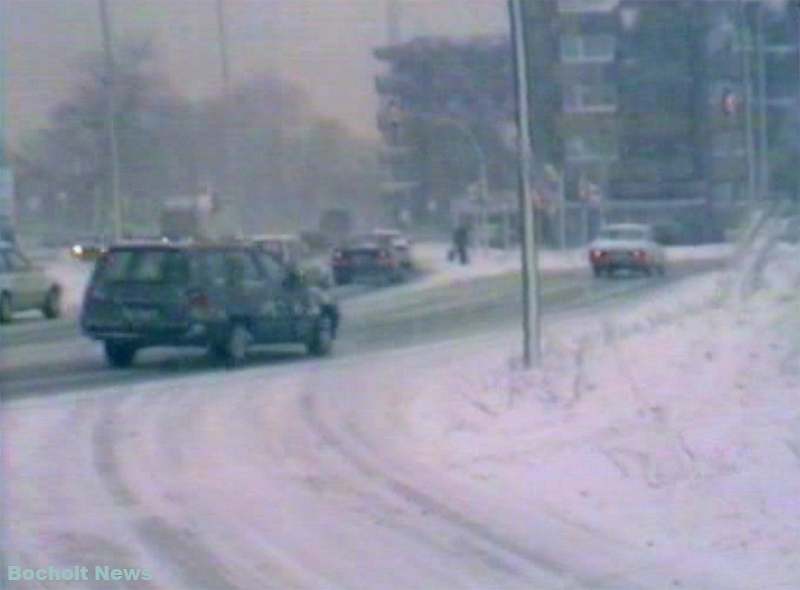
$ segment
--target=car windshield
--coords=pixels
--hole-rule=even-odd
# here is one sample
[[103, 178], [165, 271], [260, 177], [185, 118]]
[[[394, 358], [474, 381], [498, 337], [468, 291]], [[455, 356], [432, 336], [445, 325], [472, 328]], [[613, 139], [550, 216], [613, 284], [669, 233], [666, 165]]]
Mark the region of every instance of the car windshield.
[[104, 256], [98, 264], [96, 280], [104, 282], [131, 282], [168, 283], [183, 282], [187, 280], [189, 271], [187, 257], [182, 253], [171, 250], [132, 249], [128, 250], [116, 249]]

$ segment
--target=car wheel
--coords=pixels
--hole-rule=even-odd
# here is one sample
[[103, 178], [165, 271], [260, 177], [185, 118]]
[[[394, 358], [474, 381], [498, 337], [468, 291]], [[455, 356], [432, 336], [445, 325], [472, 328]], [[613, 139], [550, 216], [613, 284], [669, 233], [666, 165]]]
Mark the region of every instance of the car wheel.
[[334, 336], [334, 328], [333, 321], [330, 315], [326, 314], [320, 316], [317, 322], [310, 341], [307, 346], [308, 353], [315, 356], [326, 356], [332, 352]]
[[13, 315], [11, 299], [10, 295], [7, 293], [3, 293], [0, 296], [0, 323], [11, 323]]
[[104, 350], [106, 359], [109, 365], [115, 368], [126, 368], [131, 366], [137, 351], [136, 345], [126, 342], [117, 342], [108, 340], [104, 342]]
[[42, 310], [43, 315], [48, 319], [53, 319], [58, 318], [61, 314], [61, 292], [59, 288], [54, 286], [48, 291]]
[[595, 266], [595, 267], [592, 268], [593, 272], [593, 276], [596, 278], [601, 278], [605, 273], [604, 269]]
[[227, 331], [222, 341], [213, 345], [212, 349], [215, 354], [225, 360], [229, 367], [235, 367], [240, 366], [246, 361], [248, 349], [252, 340], [251, 334], [245, 326], [241, 323], [234, 323]]

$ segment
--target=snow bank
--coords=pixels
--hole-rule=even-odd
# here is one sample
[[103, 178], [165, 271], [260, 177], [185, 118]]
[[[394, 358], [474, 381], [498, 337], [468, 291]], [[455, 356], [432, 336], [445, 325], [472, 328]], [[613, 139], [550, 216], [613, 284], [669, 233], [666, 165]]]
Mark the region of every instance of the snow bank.
[[744, 302], [726, 298], [721, 273], [694, 280], [624, 312], [551, 324], [543, 370], [528, 373], [509, 366], [510, 349], [498, 347], [481, 355], [460, 355], [458, 361], [424, 375], [439, 393], [415, 396], [405, 422], [413, 432], [416, 453], [431, 470], [439, 469], [460, 488], [484, 497], [488, 506], [509, 501], [519, 508], [496, 510], [505, 527], [525, 536], [525, 524], [542, 512], [620, 548], [619, 577], [607, 587], [623, 587], [635, 581], [647, 588], [800, 588], [800, 409], [797, 404], [800, 388], [800, 249], [783, 244], [774, 249], [759, 280], [760, 290]]

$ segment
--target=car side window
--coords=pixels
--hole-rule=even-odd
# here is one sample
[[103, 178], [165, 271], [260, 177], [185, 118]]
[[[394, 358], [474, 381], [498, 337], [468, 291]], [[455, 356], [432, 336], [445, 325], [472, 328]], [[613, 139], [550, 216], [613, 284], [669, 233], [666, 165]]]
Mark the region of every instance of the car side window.
[[258, 253], [257, 256], [260, 264], [263, 269], [267, 279], [271, 284], [278, 285], [283, 283], [285, 276], [285, 269], [271, 256], [265, 253]]
[[226, 254], [225, 259], [225, 275], [228, 282], [238, 283], [241, 282], [254, 282], [261, 281], [263, 277], [251, 253], [244, 251], [231, 251]]

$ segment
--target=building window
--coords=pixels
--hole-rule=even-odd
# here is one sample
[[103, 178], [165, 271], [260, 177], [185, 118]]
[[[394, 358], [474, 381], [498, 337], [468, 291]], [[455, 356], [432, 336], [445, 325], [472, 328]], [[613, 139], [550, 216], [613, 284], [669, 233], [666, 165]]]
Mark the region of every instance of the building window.
[[576, 84], [565, 87], [563, 101], [564, 111], [573, 113], [584, 112], [614, 112], [616, 109], [616, 89], [612, 86], [608, 84]]
[[617, 154], [616, 142], [612, 136], [604, 135], [588, 135], [584, 136], [574, 136], [569, 138], [565, 141], [566, 159], [572, 162], [610, 161], [616, 159]]
[[599, 35], [565, 35], [561, 37], [560, 43], [562, 63], [578, 63], [597, 62], [601, 63], [613, 61], [616, 43], [614, 36], [598, 34]]

